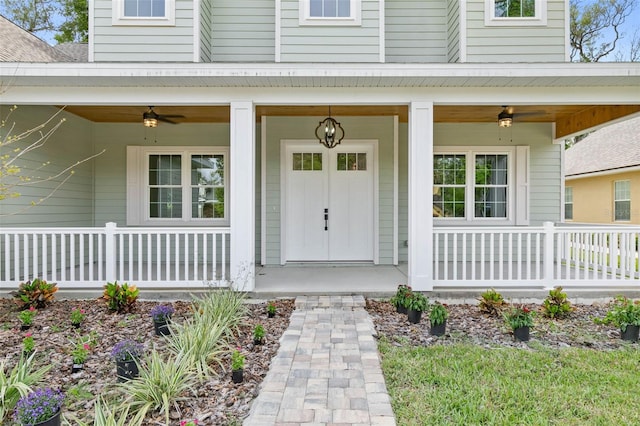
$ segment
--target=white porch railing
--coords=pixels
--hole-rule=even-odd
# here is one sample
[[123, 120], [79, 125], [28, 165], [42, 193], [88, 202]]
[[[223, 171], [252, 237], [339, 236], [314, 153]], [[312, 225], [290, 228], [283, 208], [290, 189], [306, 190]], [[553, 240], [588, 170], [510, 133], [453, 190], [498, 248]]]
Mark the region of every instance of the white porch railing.
[[563, 225], [557, 226], [548, 221], [541, 227], [435, 227], [433, 245], [434, 288], [491, 287], [538, 288], [548, 289], [555, 286], [592, 288], [599, 287], [604, 289], [640, 286], [640, 278], [638, 266], [638, 238], [640, 234], [640, 227], [634, 226]]
[[200, 286], [204, 283], [218, 283], [223, 280], [228, 280], [229, 264], [229, 246], [230, 228], [118, 228], [115, 223], [107, 223], [104, 228], [7, 228], [0, 231], [0, 288], [16, 288], [18, 284], [36, 277], [58, 283], [59, 287], [101, 287], [108, 281], [130, 282], [142, 287], [185, 287]]

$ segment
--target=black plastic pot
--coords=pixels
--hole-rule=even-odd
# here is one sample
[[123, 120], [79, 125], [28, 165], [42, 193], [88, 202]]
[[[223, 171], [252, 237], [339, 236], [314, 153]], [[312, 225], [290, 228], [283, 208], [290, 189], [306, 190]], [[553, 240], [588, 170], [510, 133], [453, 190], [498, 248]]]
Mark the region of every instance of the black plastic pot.
[[418, 311], [410, 309], [407, 310], [408, 321], [411, 323], [416, 324], [420, 322], [422, 314], [422, 311]]
[[639, 339], [640, 327], [640, 326], [631, 325], [627, 325], [627, 327], [623, 330], [621, 330], [621, 336], [622, 340], [635, 342]]
[[446, 320], [441, 324], [435, 325], [431, 325], [430, 330], [430, 334], [434, 336], [441, 336], [445, 334], [446, 328]]
[[525, 341], [529, 341], [530, 335], [529, 337], [530, 327], [526, 326], [522, 326], [524, 327], [519, 327], [513, 330], [514, 336], [517, 340], [525, 342]]

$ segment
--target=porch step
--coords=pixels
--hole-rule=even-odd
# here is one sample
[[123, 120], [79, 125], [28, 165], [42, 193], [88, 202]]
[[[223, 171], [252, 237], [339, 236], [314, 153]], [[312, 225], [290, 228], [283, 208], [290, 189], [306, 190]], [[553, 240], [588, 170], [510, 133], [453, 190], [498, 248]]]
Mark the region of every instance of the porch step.
[[305, 309], [326, 308], [334, 308], [338, 309], [345, 308], [365, 308], [365, 300], [363, 295], [354, 295], [346, 296], [336, 295], [332, 296], [324, 295], [313, 296], [303, 295], [301, 296], [297, 296], [295, 302], [295, 308], [299, 310]]

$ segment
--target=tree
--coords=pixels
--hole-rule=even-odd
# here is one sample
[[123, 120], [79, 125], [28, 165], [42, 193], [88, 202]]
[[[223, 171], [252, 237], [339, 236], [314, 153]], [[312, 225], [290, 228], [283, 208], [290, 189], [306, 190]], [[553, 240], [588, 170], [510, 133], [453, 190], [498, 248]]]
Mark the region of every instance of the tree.
[[[625, 22], [636, 6], [636, 0], [595, 0], [586, 4], [581, 0], [571, 0], [570, 11], [570, 32], [571, 60], [583, 62], [598, 62], [616, 51], [625, 34], [623, 30]], [[630, 48], [630, 60], [637, 60], [640, 41], [636, 34]], [[617, 52], [617, 60], [625, 59]]]
[[3, 9], [6, 17], [27, 31], [35, 34], [48, 31], [52, 31], [56, 29], [54, 22], [54, 16], [59, 5], [57, 0], [3, 0]]
[[58, 43], [75, 42], [88, 42], [88, 4], [87, 0], [62, 0], [62, 14], [67, 20], [61, 24], [58, 29], [58, 33], [54, 37]]

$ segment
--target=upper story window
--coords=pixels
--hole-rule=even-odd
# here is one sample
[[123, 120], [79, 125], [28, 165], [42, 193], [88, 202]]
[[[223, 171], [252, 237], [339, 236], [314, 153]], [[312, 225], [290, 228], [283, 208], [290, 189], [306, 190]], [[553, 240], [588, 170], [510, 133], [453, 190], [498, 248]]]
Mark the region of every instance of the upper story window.
[[524, 26], [528, 25], [543, 26], [547, 24], [547, 0], [485, 0], [485, 25], [490, 26]]
[[514, 221], [515, 189], [513, 165], [513, 149], [496, 151], [490, 150], [477, 151], [470, 150], [462, 152], [451, 151], [435, 152], [434, 160], [433, 216], [447, 220], [476, 221], [480, 220], [495, 221]]
[[614, 181], [614, 221], [630, 221], [631, 194], [630, 189], [630, 181], [626, 180], [622, 181]]
[[565, 187], [565, 200], [564, 205], [565, 213], [564, 218], [565, 216], [565, 220], [573, 220], [573, 188], [571, 187]]
[[337, 25], [350, 26], [357, 26], [361, 24], [361, 0], [299, 0], [299, 25], [333, 26]]
[[171, 26], [175, 25], [175, 0], [112, 0], [112, 25], [121, 25], [142, 26], [146, 25], [153, 26]]

